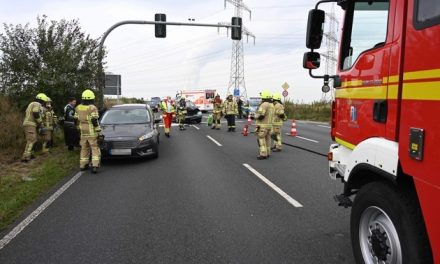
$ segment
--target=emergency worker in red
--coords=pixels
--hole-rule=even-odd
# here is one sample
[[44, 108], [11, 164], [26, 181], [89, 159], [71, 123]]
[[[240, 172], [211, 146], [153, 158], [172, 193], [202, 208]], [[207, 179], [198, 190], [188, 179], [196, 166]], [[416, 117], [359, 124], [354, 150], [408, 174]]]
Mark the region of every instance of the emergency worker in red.
[[161, 103], [162, 116], [164, 125], [164, 130], [165, 136], [170, 137], [170, 130], [172, 121], [175, 115], [175, 109], [172, 101], [170, 96], [167, 96]]

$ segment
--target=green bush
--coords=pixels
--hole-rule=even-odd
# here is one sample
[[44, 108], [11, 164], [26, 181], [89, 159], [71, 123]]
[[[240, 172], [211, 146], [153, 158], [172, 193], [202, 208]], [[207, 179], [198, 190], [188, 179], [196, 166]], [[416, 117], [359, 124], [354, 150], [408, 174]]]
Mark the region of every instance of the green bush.
[[315, 101], [309, 104], [303, 103], [295, 103], [289, 100], [285, 102], [285, 108], [286, 114], [289, 119], [305, 120], [314, 121], [326, 122], [330, 122], [331, 116], [331, 103], [323, 101]]

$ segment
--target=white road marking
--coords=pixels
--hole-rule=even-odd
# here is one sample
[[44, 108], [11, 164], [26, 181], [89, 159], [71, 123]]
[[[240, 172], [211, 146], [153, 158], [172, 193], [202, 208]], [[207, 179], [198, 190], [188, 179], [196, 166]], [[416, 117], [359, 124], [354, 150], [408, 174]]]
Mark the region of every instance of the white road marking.
[[244, 168], [245, 167], [249, 170], [255, 175], [259, 178], [276, 192], [280, 195], [292, 205], [295, 207], [303, 207], [303, 205], [301, 204], [286, 193], [270, 181], [257, 171], [249, 165], [247, 164], [243, 164]]
[[317, 143], [318, 143], [320, 142], [312, 139], [311, 139], [299, 136], [295, 136], [298, 138], [312, 142]]
[[[299, 136], [294, 136], [297, 138], [308, 141], [316, 143], [318, 143], [320, 142], [312, 139], [311, 139]], [[290, 133], [286, 133], [284, 134], [290, 136]]]
[[322, 125], [317, 125], [317, 126], [325, 128], [332, 128], [330, 126]]
[[192, 125], [192, 127], [198, 130], [200, 130], [200, 128], [194, 125]]
[[[175, 123], [173, 123], [172, 122], [171, 127], [176, 127], [180, 125], [176, 123]], [[164, 125], [162, 124], [160, 125], [158, 126], [160, 127], [164, 127]]]
[[34, 220], [48, 207], [64, 192], [74, 183], [82, 176], [82, 172], [78, 172], [77, 174], [53, 194], [42, 204], [27, 217], [20, 223], [10, 232], [0, 240], [0, 250], [6, 246], [13, 239], [20, 233]]
[[208, 138], [212, 141], [217, 145], [220, 147], [222, 146], [219, 142], [212, 138], [211, 136], [207, 135], [207, 139]]

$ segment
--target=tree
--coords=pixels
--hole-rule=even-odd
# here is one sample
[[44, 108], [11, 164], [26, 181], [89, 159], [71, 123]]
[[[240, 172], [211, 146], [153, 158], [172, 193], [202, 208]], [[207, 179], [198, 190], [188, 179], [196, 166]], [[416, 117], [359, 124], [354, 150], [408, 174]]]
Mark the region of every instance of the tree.
[[37, 28], [32, 28], [28, 25], [4, 25], [5, 33], [0, 35], [0, 93], [8, 95], [16, 101], [21, 109], [39, 92], [45, 92], [52, 100], [54, 105], [60, 110], [65, 103], [67, 97], [71, 96], [78, 97], [84, 89], [95, 89], [97, 85], [97, 76], [99, 72], [99, 39], [93, 39], [82, 31], [78, 20], [71, 20], [49, 21], [46, 16], [37, 17]]

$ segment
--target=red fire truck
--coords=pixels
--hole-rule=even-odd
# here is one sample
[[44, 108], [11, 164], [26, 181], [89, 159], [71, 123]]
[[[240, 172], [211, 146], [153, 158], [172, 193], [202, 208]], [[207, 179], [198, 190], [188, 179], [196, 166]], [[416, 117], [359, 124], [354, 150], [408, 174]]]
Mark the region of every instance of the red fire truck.
[[[324, 79], [323, 91], [329, 91], [329, 80], [334, 79], [335, 99], [332, 103], [332, 121], [331, 136], [336, 143], [331, 145], [328, 157], [330, 177], [340, 179], [344, 185], [343, 193], [334, 197], [341, 206], [352, 207], [350, 225], [353, 251], [357, 263], [440, 263], [440, 0], [324, 0], [317, 3], [315, 8], [309, 12], [306, 46], [312, 51], [305, 53], [303, 65], [312, 77]], [[325, 13], [318, 8], [321, 3], [337, 2], [344, 12], [344, 17], [336, 76], [315, 76], [313, 70], [320, 67], [320, 55], [316, 50], [321, 46]]]

